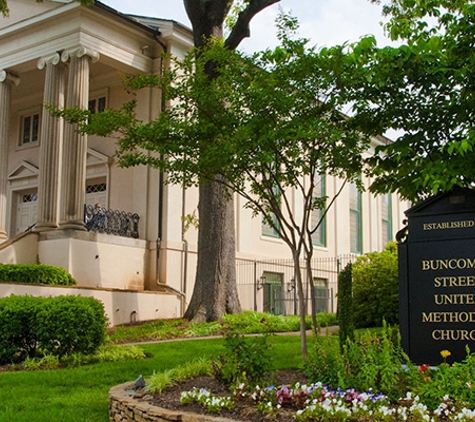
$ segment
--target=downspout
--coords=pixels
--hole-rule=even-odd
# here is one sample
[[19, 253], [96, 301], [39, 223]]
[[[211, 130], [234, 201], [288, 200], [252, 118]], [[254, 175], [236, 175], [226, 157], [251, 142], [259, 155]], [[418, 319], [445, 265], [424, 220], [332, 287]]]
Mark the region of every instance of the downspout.
[[183, 256], [182, 279], [182, 284], [181, 288], [183, 292], [184, 296], [182, 298], [182, 315], [184, 315], [185, 309], [186, 294], [187, 284], [187, 278], [188, 256], [188, 242], [185, 237], [185, 223], [186, 201], [186, 190], [184, 186], [182, 188], [182, 212], [181, 219], [182, 221], [181, 232], [183, 248]]
[[[160, 263], [160, 252], [161, 242], [163, 234], [163, 196], [164, 178], [164, 174], [161, 169], [159, 173], [158, 212], [158, 223], [156, 245], [156, 261], [155, 265], [156, 271], [155, 277], [157, 284], [161, 284], [160, 281]], [[154, 38], [157, 43], [162, 47], [163, 53], [167, 53], [168, 49], [165, 43], [163, 43], [159, 38], [161, 32], [158, 31], [154, 33]], [[166, 107], [166, 102], [162, 92], [161, 97], [160, 112], [165, 111]], [[160, 71], [163, 72], [163, 68], [164, 64], [162, 55], [160, 66]]]
[[[184, 266], [180, 290], [173, 287], [165, 283], [160, 283], [160, 272], [159, 270], [161, 241], [163, 234], [163, 216], [164, 198], [163, 194], [164, 184], [164, 172], [160, 169], [159, 178], [158, 213], [158, 233], [156, 243], [156, 283], [161, 286], [166, 288], [172, 291], [180, 297], [180, 316], [183, 316], [185, 310], [186, 292], [187, 272], [188, 250], [188, 243], [184, 236], [184, 219], [182, 218], [182, 241], [184, 249]], [[154, 34], [155, 41], [162, 47], [163, 53], [168, 53], [168, 46], [158, 37], [162, 34], [157, 30]], [[161, 98], [160, 112], [166, 111], [166, 100], [162, 91]], [[183, 188], [182, 197], [183, 195], [182, 216], [184, 218], [185, 200], [185, 189]], [[160, 67], [162, 73], [163, 72], [164, 66], [164, 59], [162, 55]]]

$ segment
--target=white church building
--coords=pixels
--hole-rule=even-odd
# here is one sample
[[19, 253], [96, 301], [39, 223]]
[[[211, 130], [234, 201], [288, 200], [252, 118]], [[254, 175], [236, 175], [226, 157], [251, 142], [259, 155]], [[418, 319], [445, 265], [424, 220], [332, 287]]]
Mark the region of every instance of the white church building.
[[[100, 111], [107, 107], [118, 108], [133, 97], [122, 86], [123, 75], [140, 73], [157, 74], [168, 63], [161, 57], [164, 51], [182, 57], [193, 45], [192, 30], [178, 22], [156, 18], [125, 15], [99, 2], [89, 8], [68, 0], [45, 0], [42, 4], [31, 0], [9, 0], [10, 15], [0, 19], [0, 263], [40, 263], [63, 267], [78, 281], [77, 287], [43, 287], [0, 282], [0, 297], [12, 294], [50, 295], [79, 294], [97, 297], [103, 301], [111, 324], [181, 316], [192, 294], [196, 262], [197, 230], [184, 224], [185, 216], [197, 214], [197, 190], [165, 184], [166, 175], [147, 167], [119, 168], [115, 154], [116, 139], [82, 135], [72, 126], [53, 116], [42, 105], [49, 104]], [[320, 310], [335, 311], [336, 273], [348, 256], [382, 249], [401, 227], [407, 205], [395, 195], [375, 196], [347, 185], [315, 235], [315, 271], [314, 286], [321, 294]], [[236, 200], [236, 246], [238, 288], [243, 309], [293, 314], [296, 300], [288, 248], [260, 218], [254, 218], [238, 196]], [[139, 91], [137, 117], [145, 121], [154, 120], [164, 107], [158, 88]], [[320, 194], [331, 196], [338, 191], [343, 181], [326, 176], [322, 181]], [[101, 204], [104, 213], [102, 222], [94, 227], [87, 225], [97, 203]], [[388, 139], [374, 139], [375, 145]]]

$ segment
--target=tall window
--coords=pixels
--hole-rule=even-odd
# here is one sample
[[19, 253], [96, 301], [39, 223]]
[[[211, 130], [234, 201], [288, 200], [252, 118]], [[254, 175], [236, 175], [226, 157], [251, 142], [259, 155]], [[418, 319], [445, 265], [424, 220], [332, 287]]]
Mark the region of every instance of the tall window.
[[381, 196], [381, 219], [382, 235], [382, 239], [383, 245], [385, 245], [392, 240], [392, 200], [390, 194], [385, 194]]
[[26, 115], [22, 117], [22, 126], [21, 131], [20, 146], [26, 146], [34, 144], [38, 142], [39, 137], [40, 117], [39, 112], [34, 114]]
[[[281, 226], [280, 225], [276, 215], [273, 212], [270, 216], [274, 225], [270, 224], [268, 220], [266, 218], [262, 217], [262, 222], [261, 229], [262, 235], [272, 237], [278, 238], [279, 237], [279, 233], [277, 229]], [[278, 199], [280, 196], [280, 191], [279, 187], [275, 186], [274, 189], [274, 193]]]
[[351, 252], [356, 253], [362, 253], [362, 202], [361, 193], [357, 187], [353, 182], [350, 186], [350, 248]]
[[[312, 234], [312, 243], [317, 246], [327, 246], [326, 231], [326, 218], [324, 218], [320, 225]], [[326, 179], [325, 175], [316, 175], [315, 180], [315, 185], [313, 191], [313, 198], [322, 198], [326, 196]], [[310, 229], [313, 230], [321, 220], [323, 215], [324, 215], [325, 209], [314, 209], [311, 214], [310, 221]]]
[[328, 280], [320, 277], [313, 278], [313, 284], [315, 295], [315, 308], [317, 313], [322, 312], [328, 312], [329, 308], [330, 300], [330, 292], [328, 288]]
[[89, 101], [88, 106], [88, 110], [93, 114], [104, 111], [106, 107], [106, 97], [104, 96], [99, 96], [101, 97], [91, 98]]

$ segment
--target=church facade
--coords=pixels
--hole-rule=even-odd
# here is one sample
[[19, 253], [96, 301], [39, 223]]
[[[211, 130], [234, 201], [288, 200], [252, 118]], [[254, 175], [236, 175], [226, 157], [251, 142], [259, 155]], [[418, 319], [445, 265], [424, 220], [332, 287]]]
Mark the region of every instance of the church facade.
[[[164, 107], [160, 91], [154, 88], [143, 90], [134, 97], [124, 89], [122, 82], [124, 75], [140, 73], [158, 74], [167, 63], [161, 55], [164, 51], [180, 57], [193, 47], [192, 31], [181, 23], [156, 18], [125, 15], [99, 2], [87, 8], [74, 1], [53, 0], [37, 3], [33, 0], [9, 0], [10, 16], [0, 19], [0, 263], [41, 263], [60, 266], [69, 271], [78, 282], [77, 290], [50, 289], [46, 294], [85, 294], [99, 297], [105, 304], [112, 324], [136, 320], [181, 316], [191, 296], [196, 263], [197, 229], [184, 223], [197, 217], [197, 190], [166, 184], [166, 174], [147, 167], [120, 168], [115, 157], [116, 137], [104, 138], [80, 134], [75, 127], [52, 115], [45, 106], [78, 107], [97, 113], [108, 107], [116, 108], [135, 97], [138, 103], [137, 117], [145, 121], [155, 119]], [[285, 268], [290, 256], [286, 246], [260, 218], [255, 218], [243, 206], [243, 200], [236, 196], [236, 230], [238, 287], [243, 308], [287, 313], [292, 312], [292, 276]], [[402, 224], [403, 212], [409, 207], [394, 195], [375, 196], [349, 185], [345, 188], [315, 235], [314, 252], [316, 259], [330, 259], [382, 249]], [[334, 278], [315, 275], [315, 286], [330, 296], [323, 310], [335, 310], [329, 306], [336, 294]], [[321, 181], [319, 194], [331, 196], [341, 188], [342, 180], [326, 177]], [[45, 294], [45, 288], [9, 285], [0, 296], [16, 293]], [[99, 203], [102, 218], [95, 219]], [[375, 138], [374, 144], [388, 140]]]

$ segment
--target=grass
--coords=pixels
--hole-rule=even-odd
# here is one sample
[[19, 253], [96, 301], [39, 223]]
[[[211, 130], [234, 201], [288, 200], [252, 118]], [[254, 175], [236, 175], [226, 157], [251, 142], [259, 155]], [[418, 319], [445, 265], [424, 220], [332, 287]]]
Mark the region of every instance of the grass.
[[[194, 340], [147, 344], [141, 346], [149, 358], [122, 362], [103, 362], [80, 367], [55, 370], [8, 372], [0, 373], [0, 422], [54, 422], [58, 421], [79, 422], [109, 422], [107, 396], [110, 388], [121, 383], [135, 380], [141, 373], [146, 379], [156, 372], [162, 372], [201, 357], [217, 356], [222, 350], [223, 341], [220, 337], [215, 339]], [[275, 336], [272, 340], [278, 369], [284, 369], [301, 367], [300, 336]]]
[[[223, 326], [220, 322], [200, 323], [201, 324], [190, 323], [183, 319], [172, 319], [168, 320], [160, 320], [138, 325], [116, 326], [109, 334], [111, 342], [118, 344], [150, 340], [162, 340], [180, 338], [184, 337], [188, 338], [218, 335], [223, 331]], [[237, 329], [244, 334], [267, 332], [298, 332], [300, 328], [300, 321], [299, 316], [285, 316], [251, 312], [252, 311], [246, 311], [239, 315], [227, 315], [223, 318], [222, 323], [227, 326]], [[337, 325], [335, 314], [327, 313], [322, 313], [317, 315], [319, 327], [325, 327], [333, 325]], [[306, 321], [308, 330], [311, 326], [311, 320], [309, 316]], [[264, 318], [265, 322], [261, 322]]]

